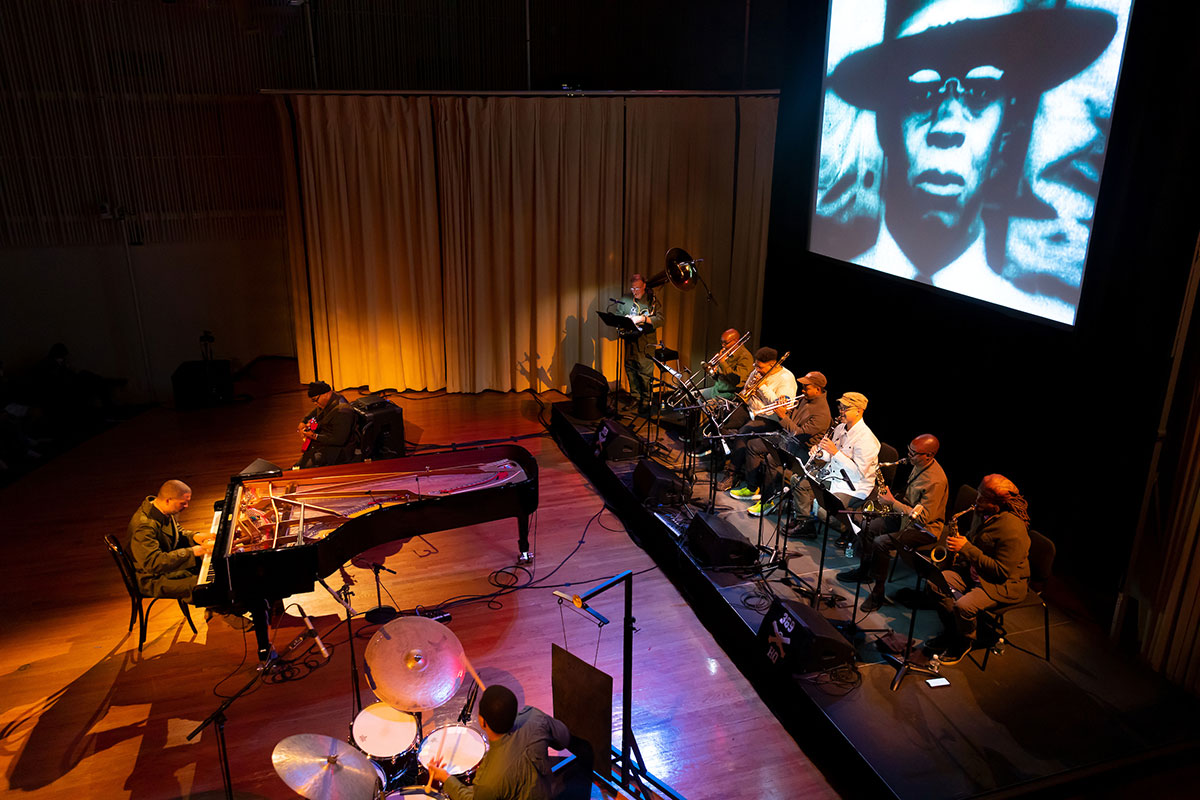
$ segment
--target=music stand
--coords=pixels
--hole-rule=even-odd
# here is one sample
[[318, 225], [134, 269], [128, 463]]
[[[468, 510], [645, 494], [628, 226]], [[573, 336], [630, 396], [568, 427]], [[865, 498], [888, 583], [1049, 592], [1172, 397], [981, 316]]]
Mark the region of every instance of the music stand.
[[597, 315], [605, 325], [616, 330], [618, 345], [618, 367], [615, 394], [615, 405], [619, 414], [621, 375], [625, 368], [625, 360], [624, 351], [626, 344], [626, 337], [630, 334], [640, 334], [640, 329], [626, 316], [598, 310]]
[[[891, 633], [891, 628], [863, 628], [858, 625], [858, 606], [862, 583], [861, 572], [861, 556], [860, 559], [859, 579], [855, 582], [854, 603], [847, 630], [842, 631], [844, 635], [854, 635], [858, 633]], [[859, 511], [845, 509], [838, 513], [843, 514], [849, 524], [851, 516], [860, 516], [863, 520], [857, 535], [865, 537], [870, 535], [869, 530], [870, 522], [874, 519], [891, 516], [903, 516], [902, 512]], [[866, 620], [866, 613], [862, 619]]]
[[[933, 676], [938, 675], [938, 665], [936, 661], [925, 664], [914, 663], [911, 659], [915, 629], [915, 620], [918, 608], [914, 607], [911, 611], [908, 637], [902, 658], [890, 653], [885, 653], [884, 657], [896, 665], [897, 671], [890, 685], [892, 692], [897, 691], [904, 677], [910, 672], [914, 671]], [[911, 557], [908, 561], [913, 565], [917, 575], [917, 586], [922, 579], [935, 586], [947, 597], [953, 597], [951, 589], [940, 567], [910, 545], [903, 545], [899, 548], [898, 555], [901, 551]]]
[[837, 596], [832, 593], [825, 593], [821, 591], [829, 532], [832, 526], [830, 520], [844, 508], [840, 499], [824, 487], [818, 479], [810, 473], [798, 459], [793, 459], [813, 489], [815, 499], [820, 507], [827, 512], [822, 527], [820, 554], [816, 583], [815, 587], [809, 586], [807, 581], [799, 575], [795, 580], [801, 585], [793, 588], [803, 596], [810, 597], [812, 606], [816, 608], [823, 599], [830, 608], [836, 606]]

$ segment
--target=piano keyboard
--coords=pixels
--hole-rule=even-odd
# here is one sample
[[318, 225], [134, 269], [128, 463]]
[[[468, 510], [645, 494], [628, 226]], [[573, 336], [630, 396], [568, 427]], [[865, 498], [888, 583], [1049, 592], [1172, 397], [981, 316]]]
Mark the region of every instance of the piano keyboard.
[[[212, 582], [212, 572], [211, 567], [212, 557], [212, 553], [206, 553], [203, 559], [197, 582], [198, 585], [204, 585]], [[211, 525], [210, 532], [215, 536], [217, 532], [221, 516], [221, 511], [215, 511]]]

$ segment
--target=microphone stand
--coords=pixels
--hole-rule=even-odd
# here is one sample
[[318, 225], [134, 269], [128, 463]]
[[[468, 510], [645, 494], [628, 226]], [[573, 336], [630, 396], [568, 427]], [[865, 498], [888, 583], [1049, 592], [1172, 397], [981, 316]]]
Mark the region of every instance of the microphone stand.
[[[895, 665], [897, 670], [890, 686], [891, 691], [897, 691], [905, 676], [912, 671], [933, 676], [939, 675], [940, 663], [936, 657], [925, 665], [912, 661], [913, 638], [915, 633], [915, 621], [918, 608], [914, 607], [910, 616], [908, 637], [902, 658], [890, 653], [885, 653], [884, 657]], [[948, 596], [952, 596], [950, 587], [939, 567], [910, 545], [902, 545], [897, 555], [904, 553], [911, 557], [910, 563], [916, 568], [916, 583], [919, 588], [922, 579], [936, 586]]]
[[340, 589], [336, 591], [329, 587], [323, 578], [318, 578], [318, 583], [332, 595], [345, 610], [345, 618], [348, 634], [349, 659], [350, 673], [355, 704], [355, 717], [363, 708], [361, 697], [354, 645], [354, 636], [351, 622], [354, 612], [349, 599], [353, 594], [348, 584], [344, 584]]
[[266, 675], [270, 673], [282, 659], [310, 637], [306, 634], [301, 634], [280, 654], [276, 653], [272, 648], [268, 657], [265, 661], [260, 662], [250, 680], [232, 695], [228, 697], [194, 729], [185, 736], [186, 740], [191, 741], [210, 725], [215, 726], [217, 742], [219, 766], [221, 770], [226, 800], [233, 800], [234, 796], [224, 727], [228, 719], [225, 713], [230, 706]]
[[380, 570], [385, 571], [394, 575], [398, 573], [378, 563], [373, 562], [371, 566], [374, 576], [377, 593], [377, 606], [365, 612], [364, 617], [370, 624], [384, 624], [395, 618], [398, 613], [393, 607], [382, 605]]

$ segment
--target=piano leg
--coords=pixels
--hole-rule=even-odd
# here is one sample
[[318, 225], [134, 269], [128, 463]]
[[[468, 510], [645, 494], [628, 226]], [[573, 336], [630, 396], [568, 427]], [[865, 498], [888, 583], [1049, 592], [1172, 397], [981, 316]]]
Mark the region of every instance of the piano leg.
[[255, 631], [258, 649], [259, 663], [264, 663], [270, 658], [272, 649], [269, 637], [269, 626], [268, 607], [266, 603], [254, 605], [250, 612]]
[[529, 527], [529, 515], [522, 514], [517, 516], [518, 530], [518, 544], [519, 552], [523, 554], [530, 552], [528, 535]]

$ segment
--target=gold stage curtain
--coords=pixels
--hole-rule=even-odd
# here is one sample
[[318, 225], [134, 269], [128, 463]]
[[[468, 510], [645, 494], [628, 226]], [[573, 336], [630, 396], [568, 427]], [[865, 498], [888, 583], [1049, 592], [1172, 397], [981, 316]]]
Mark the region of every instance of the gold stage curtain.
[[658, 290], [668, 316], [659, 337], [694, 367], [728, 326], [757, 328], [759, 323], [777, 103], [775, 97], [593, 97], [343, 96], [295, 95], [280, 104], [292, 181], [288, 225], [294, 319], [303, 381], [319, 377], [337, 386], [463, 391], [567, 388], [572, 365], [586, 363], [617, 379], [616, 344], [595, 314], [627, 289], [629, 274], [660, 272], [667, 249], [676, 245], [705, 260], [699, 267], [718, 301], [707, 305], [703, 288], [685, 294], [668, 285]]

